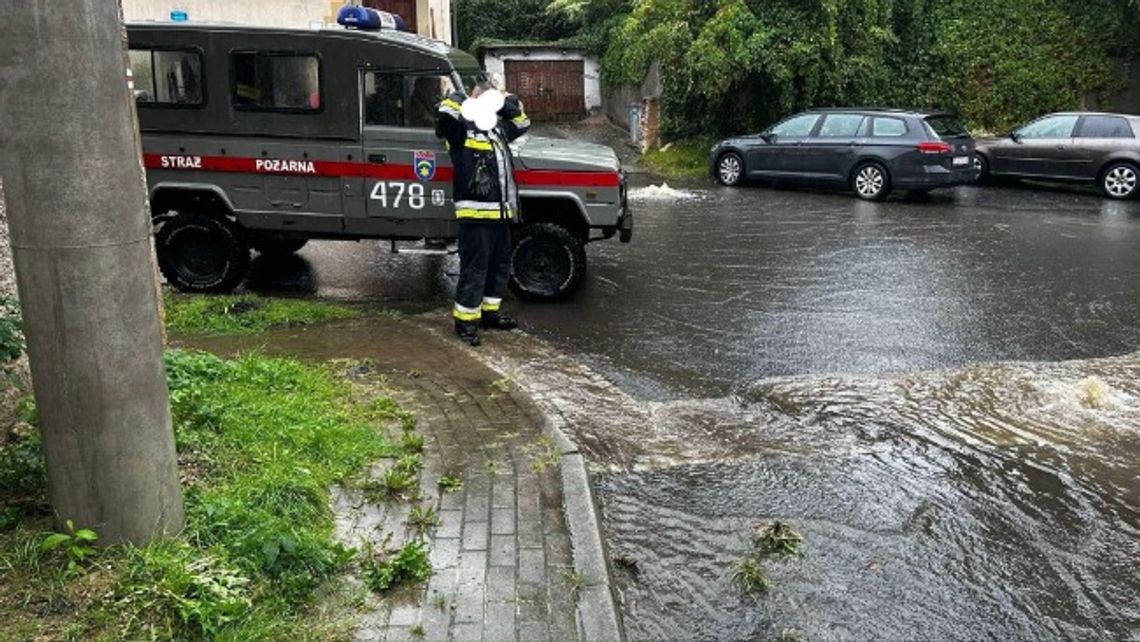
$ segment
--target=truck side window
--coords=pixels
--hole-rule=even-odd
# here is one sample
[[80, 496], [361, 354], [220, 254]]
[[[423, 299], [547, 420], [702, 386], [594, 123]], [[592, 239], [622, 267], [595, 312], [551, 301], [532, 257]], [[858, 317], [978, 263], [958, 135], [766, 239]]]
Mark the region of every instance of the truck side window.
[[417, 128], [434, 128], [437, 105], [453, 88], [451, 77], [444, 75], [409, 75], [398, 73], [364, 72], [364, 125]]
[[322, 104], [319, 60], [315, 55], [305, 54], [270, 52], [235, 52], [231, 54], [232, 84], [232, 98], [234, 106], [239, 109], [259, 111], [320, 111]]
[[128, 54], [134, 85], [133, 94], [138, 105], [190, 106], [195, 107], [203, 105], [202, 55], [194, 51], [171, 50], [131, 49]]

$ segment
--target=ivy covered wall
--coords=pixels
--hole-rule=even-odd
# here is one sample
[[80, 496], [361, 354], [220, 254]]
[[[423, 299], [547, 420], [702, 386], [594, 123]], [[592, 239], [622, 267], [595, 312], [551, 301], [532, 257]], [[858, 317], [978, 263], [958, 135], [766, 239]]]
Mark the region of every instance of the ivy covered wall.
[[457, 0], [461, 42], [469, 45], [482, 38], [521, 40], [576, 39], [603, 57], [603, 80], [614, 85], [639, 82], [653, 60], [661, 62], [663, 91], [663, 128], [670, 139], [758, 130], [785, 115], [809, 107], [868, 105], [955, 109], [972, 128], [999, 132], [1046, 112], [1095, 105], [1124, 87], [1129, 71], [1121, 62], [1140, 54], [1140, 9], [1130, 0]]

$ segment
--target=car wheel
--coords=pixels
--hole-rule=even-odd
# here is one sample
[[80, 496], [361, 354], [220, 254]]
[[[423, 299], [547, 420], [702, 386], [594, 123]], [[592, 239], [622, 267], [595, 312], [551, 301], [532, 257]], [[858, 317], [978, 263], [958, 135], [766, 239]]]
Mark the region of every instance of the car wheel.
[[1135, 165], [1128, 163], [1116, 163], [1106, 167], [1101, 176], [1101, 189], [1105, 196], [1114, 199], [1127, 199], [1132, 197], [1136, 194], [1140, 172]]
[[530, 301], [553, 301], [563, 299], [579, 287], [586, 271], [586, 255], [583, 242], [561, 226], [548, 223], [537, 223], [524, 226], [516, 232], [511, 255], [511, 288], [520, 298]]
[[171, 285], [182, 291], [215, 293], [232, 291], [245, 277], [249, 264], [249, 248], [239, 227], [223, 219], [195, 213], [182, 213], [165, 222], [155, 235], [156, 252], [160, 271]]
[[875, 201], [884, 199], [890, 192], [891, 188], [889, 175], [886, 169], [878, 163], [872, 162], [860, 165], [855, 169], [852, 179], [852, 186], [857, 196], [861, 199]]
[[978, 181], [984, 181], [989, 179], [989, 171], [988, 160], [983, 155], [975, 153], [973, 163], [974, 168], [977, 173], [977, 177]]
[[304, 247], [307, 243], [307, 239], [260, 238], [252, 241], [253, 248], [260, 254], [274, 256], [286, 256], [295, 253]]
[[718, 181], [722, 184], [730, 187], [739, 185], [742, 181], [744, 176], [744, 164], [741, 156], [734, 152], [729, 152], [720, 156], [717, 161], [716, 168]]

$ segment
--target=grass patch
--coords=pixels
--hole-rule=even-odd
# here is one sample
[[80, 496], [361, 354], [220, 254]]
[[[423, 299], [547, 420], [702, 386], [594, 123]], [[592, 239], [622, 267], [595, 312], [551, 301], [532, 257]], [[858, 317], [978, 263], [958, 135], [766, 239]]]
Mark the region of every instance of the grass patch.
[[164, 297], [166, 327], [173, 332], [189, 334], [253, 334], [270, 330], [307, 325], [334, 320], [355, 318], [361, 315], [358, 310], [341, 305], [300, 299], [270, 298], [253, 295], [190, 295], [166, 291]]
[[691, 179], [704, 178], [709, 175], [709, 151], [712, 145], [712, 141], [688, 141], [674, 143], [661, 148], [648, 151], [637, 158], [638, 163], [648, 168], [655, 173], [670, 179]]
[[324, 640], [340, 637], [347, 622], [343, 612], [324, 614], [322, 598], [338, 591], [340, 575], [356, 554], [334, 540], [329, 488], [362, 472], [377, 458], [402, 454], [399, 447], [382, 435], [377, 417], [366, 406], [352, 403], [352, 384], [335, 376], [330, 368], [252, 354], [228, 361], [198, 351], [170, 351], [166, 359], [176, 439], [186, 501], [187, 527], [182, 537], [137, 548], [121, 545], [91, 552], [88, 545], [91, 535], [79, 524], [52, 536], [38, 445], [33, 433], [0, 448], [0, 516], [13, 512], [0, 535], [0, 617], [13, 639], [116, 640], [124, 639], [227, 640]]

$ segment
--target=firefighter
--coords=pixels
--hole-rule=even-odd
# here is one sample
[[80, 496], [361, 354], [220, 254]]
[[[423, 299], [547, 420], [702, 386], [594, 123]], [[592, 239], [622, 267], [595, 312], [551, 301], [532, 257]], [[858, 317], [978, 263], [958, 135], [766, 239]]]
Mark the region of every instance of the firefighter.
[[[509, 277], [511, 240], [510, 224], [518, 215], [518, 193], [513, 174], [513, 162], [508, 144], [528, 130], [530, 123], [517, 96], [506, 94], [492, 124], [480, 122], [487, 129], [482, 129], [463, 115], [465, 101], [474, 100], [493, 89], [489, 83], [481, 82], [471, 89], [470, 96], [457, 91], [444, 98], [438, 107], [436, 133], [447, 142], [454, 174], [453, 197], [459, 226], [458, 241], [460, 271], [453, 311], [456, 334], [472, 347], [480, 344], [479, 329], [512, 330], [518, 323], [501, 312], [502, 297]], [[484, 100], [496, 98], [489, 93]]]

